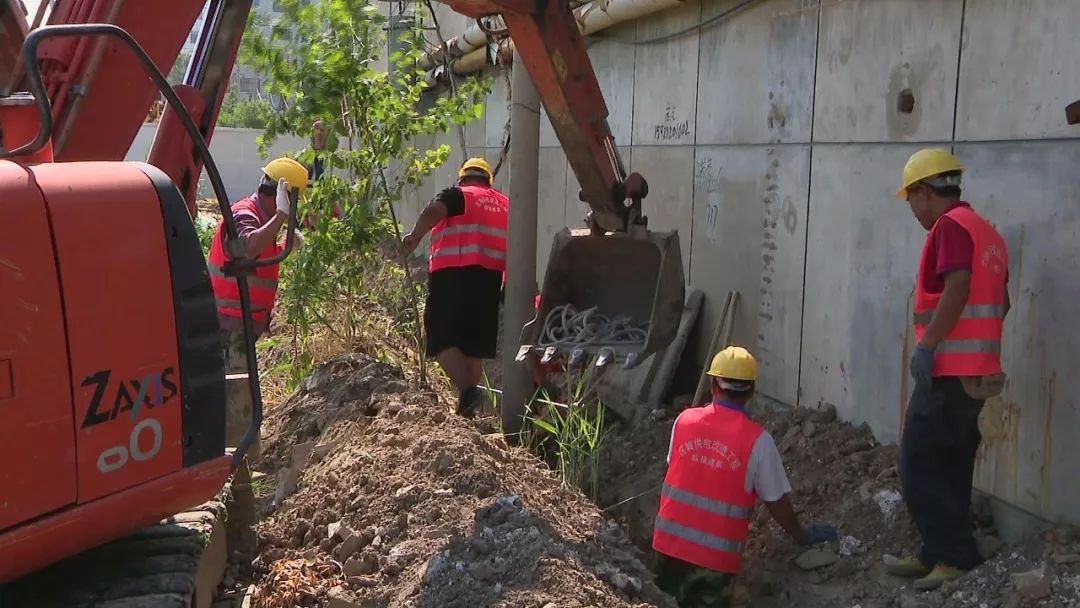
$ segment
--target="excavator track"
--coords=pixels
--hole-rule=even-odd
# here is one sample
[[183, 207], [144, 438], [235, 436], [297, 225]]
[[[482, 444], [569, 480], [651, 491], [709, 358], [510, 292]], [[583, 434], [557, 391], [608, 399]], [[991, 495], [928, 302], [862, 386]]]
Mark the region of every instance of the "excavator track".
[[0, 608], [208, 608], [225, 570], [227, 559], [224, 501], [216, 500], [170, 518], [157, 525], [85, 552], [14, 582], [0, 594]]

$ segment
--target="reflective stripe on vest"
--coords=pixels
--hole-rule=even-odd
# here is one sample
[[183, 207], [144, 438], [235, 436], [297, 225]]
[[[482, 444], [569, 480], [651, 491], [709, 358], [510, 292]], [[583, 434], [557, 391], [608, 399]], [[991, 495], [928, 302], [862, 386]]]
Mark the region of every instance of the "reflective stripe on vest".
[[[252, 275], [247, 277], [247, 282], [250, 287], [257, 287], [267, 289], [277, 289], [278, 285], [278, 281], [274, 279], [268, 279]], [[208, 263], [208, 271], [211, 276], [215, 277], [232, 279], [224, 273], [224, 269], [215, 265]]]
[[[224, 249], [224, 220], [219, 220], [207, 261], [207, 267], [219, 314], [228, 317], [241, 317], [240, 294], [236, 278], [224, 275], [224, 267], [229, 259]], [[256, 267], [247, 277], [253, 320], [261, 322], [267, 321], [276, 301], [279, 270], [279, 265]], [[256, 194], [233, 204], [234, 213], [242, 211], [251, 212], [263, 222], [262, 214], [259, 209]], [[259, 256], [259, 260], [272, 257], [281, 251], [281, 246], [273, 242]]]
[[763, 429], [741, 411], [711, 405], [684, 410], [676, 421], [672, 436], [671, 459], [661, 491], [660, 504], [654, 526], [653, 547], [658, 552], [701, 567], [725, 573], [735, 573], [739, 571], [756, 497], [753, 491], [746, 491], [747, 470], [753, 447]]
[[[935, 349], [934, 376], [984, 376], [1002, 372], [1000, 358], [1003, 321], [1006, 311], [1005, 305], [1006, 275], [1008, 263], [1007, 247], [1001, 235], [984, 219], [965, 204], [949, 210], [946, 215], [967, 231], [973, 242], [972, 267], [968, 300], [956, 324]], [[925, 291], [924, 273], [935, 270], [927, 268], [930, 251], [940, 220], [931, 229], [924, 247], [917, 278], [913, 322], [917, 341], [921, 339], [936, 310], [942, 294]]]
[[476, 186], [459, 186], [465, 200], [464, 212], [458, 216], [446, 218], [438, 223], [431, 233], [431, 249], [429, 257], [429, 270], [433, 272], [444, 268], [469, 266], [473, 265], [504, 272], [506, 261], [507, 218], [509, 201], [503, 194], [491, 188]]
[[656, 529], [694, 544], [701, 545], [717, 551], [735, 553], [742, 553], [745, 547], [745, 542], [734, 541], [676, 523], [664, 518], [657, 518], [654, 528]]

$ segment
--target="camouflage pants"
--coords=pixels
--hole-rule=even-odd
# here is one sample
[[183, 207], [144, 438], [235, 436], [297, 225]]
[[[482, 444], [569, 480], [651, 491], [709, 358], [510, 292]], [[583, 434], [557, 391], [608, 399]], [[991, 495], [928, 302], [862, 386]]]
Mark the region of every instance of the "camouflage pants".
[[733, 595], [736, 575], [709, 570], [657, 553], [657, 585], [660, 589], [673, 596], [680, 608], [730, 608]]
[[[253, 406], [247, 379], [226, 380], [226, 447], [237, 447], [251, 423]], [[226, 370], [227, 374], [247, 373], [246, 347], [243, 332], [223, 330], [222, 337]], [[260, 440], [258, 435], [246, 454], [249, 460], [258, 458], [261, 452]]]

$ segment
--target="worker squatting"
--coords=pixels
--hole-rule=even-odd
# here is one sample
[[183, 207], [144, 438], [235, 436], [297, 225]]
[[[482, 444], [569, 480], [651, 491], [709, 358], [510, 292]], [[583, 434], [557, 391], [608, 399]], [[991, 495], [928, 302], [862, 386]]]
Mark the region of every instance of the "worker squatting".
[[[918, 266], [913, 324], [917, 341], [909, 366], [915, 382], [903, 430], [899, 467], [905, 501], [923, 542], [918, 554], [885, 563], [890, 574], [913, 578], [916, 589], [930, 590], [980, 564], [969, 514], [975, 454], [981, 439], [976, 420], [985, 400], [1001, 392], [1004, 382], [1000, 351], [1003, 322], [1010, 306], [1007, 290], [1008, 250], [1002, 236], [961, 198], [962, 165], [947, 150], [927, 148], [912, 155], [904, 167], [898, 197], [904, 199], [928, 234]], [[809, 545], [835, 540], [839, 531], [831, 524], [800, 524], [790, 497], [791, 489], [775, 440], [746, 413], [757, 382], [757, 362], [746, 348], [731, 346], [714, 355], [707, 373], [711, 378], [711, 402], [679, 413], [673, 427], [652, 544], [658, 555], [658, 584], [684, 607], [707, 608], [728, 606], [741, 564], [754, 507], [760, 498], [775, 521], [798, 543]], [[436, 358], [458, 391], [457, 413], [470, 417], [482, 404], [479, 382], [482, 360], [496, 355], [499, 299], [505, 273], [508, 198], [492, 187], [492, 171], [483, 159], [470, 159], [460, 168], [458, 184], [442, 191], [425, 207], [412, 230], [401, 239], [406, 252], [415, 250], [424, 236], [431, 232], [429, 294], [424, 318], [428, 355]], [[290, 210], [289, 185], [307, 188], [307, 171], [295, 161], [280, 158], [267, 165], [256, 193], [232, 206], [246, 255], [267, 259], [281, 250], [276, 237]], [[231, 372], [245, 369], [236, 283], [223, 275], [225, 258], [220, 225], [208, 260]], [[277, 266], [260, 267], [250, 281], [256, 333], [266, 329], [276, 296]], [[243, 388], [231, 388], [229, 414], [230, 446], [242, 436], [251, 407]]]

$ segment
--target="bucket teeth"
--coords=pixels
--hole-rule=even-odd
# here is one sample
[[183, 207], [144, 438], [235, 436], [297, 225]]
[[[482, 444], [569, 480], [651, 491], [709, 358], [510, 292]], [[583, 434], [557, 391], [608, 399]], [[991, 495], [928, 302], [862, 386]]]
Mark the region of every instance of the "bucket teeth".
[[523, 362], [526, 360], [527, 355], [531, 349], [530, 345], [524, 345], [520, 347], [515, 359], [518, 363]]
[[641, 361], [640, 353], [629, 353], [626, 357], [624, 364], [622, 365], [622, 369], [627, 370], [633, 369], [638, 366]]
[[599, 353], [596, 362], [596, 367], [603, 367], [615, 360], [615, 354], [613, 350], [609, 348], [602, 348]]
[[553, 360], [557, 353], [557, 349], [553, 346], [550, 346], [545, 349], [543, 356], [542, 354], [541, 363], [546, 364], [550, 363]]
[[568, 362], [568, 366], [575, 369], [581, 366], [586, 354], [585, 350], [581, 348], [574, 348], [571, 352]]

